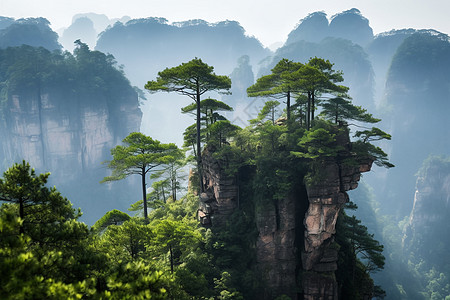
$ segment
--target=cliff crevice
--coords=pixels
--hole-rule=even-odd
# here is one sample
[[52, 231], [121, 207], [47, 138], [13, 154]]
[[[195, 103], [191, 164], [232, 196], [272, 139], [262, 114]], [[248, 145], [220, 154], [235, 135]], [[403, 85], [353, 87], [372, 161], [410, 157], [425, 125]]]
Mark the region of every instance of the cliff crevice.
[[[337, 147], [341, 150], [336, 157], [329, 157], [320, 161], [320, 180], [309, 180], [299, 169], [297, 178], [293, 180], [290, 190], [285, 197], [278, 198], [253, 190], [253, 197], [256, 204], [253, 211], [255, 224], [258, 232], [255, 242], [256, 258], [253, 267], [261, 277], [263, 284], [260, 294], [260, 299], [273, 299], [283, 294], [295, 299], [338, 299], [338, 285], [334, 274], [337, 269], [338, 253], [339, 246], [334, 242], [337, 219], [340, 211], [349, 200], [348, 191], [356, 188], [363, 172], [370, 171], [373, 161], [369, 159], [359, 159], [352, 151], [347, 131], [336, 138]], [[235, 176], [227, 175], [224, 169], [226, 162], [220, 162], [213, 157], [211, 151], [207, 149], [203, 154], [203, 181], [207, 190], [200, 197], [199, 218], [204, 225], [213, 226], [224, 224], [230, 216], [239, 206], [239, 187]]]

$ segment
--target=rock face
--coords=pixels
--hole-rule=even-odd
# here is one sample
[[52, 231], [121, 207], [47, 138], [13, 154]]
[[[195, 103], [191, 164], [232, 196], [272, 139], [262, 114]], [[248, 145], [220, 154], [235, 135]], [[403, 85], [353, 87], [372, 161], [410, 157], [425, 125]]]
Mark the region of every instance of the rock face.
[[447, 235], [450, 230], [450, 225], [448, 221], [448, 217], [450, 213], [450, 160], [437, 157], [433, 157], [426, 161], [419, 172], [414, 199], [414, 204], [409, 221], [405, 229], [403, 240], [403, 249], [406, 255], [412, 255], [413, 259], [418, 261], [424, 260], [439, 271], [444, 272], [444, 268], [448, 268], [450, 261], [448, 257], [448, 249], [450, 246], [450, 240]]
[[[73, 99], [64, 98], [68, 102], [62, 102], [55, 90], [55, 93], [47, 93], [39, 95], [12, 95], [8, 102], [5, 114], [6, 118], [5, 139], [2, 143], [6, 161], [19, 161], [23, 159], [28, 161], [38, 170], [42, 171], [51, 170], [54, 175], [65, 180], [72, 180], [82, 173], [98, 169], [101, 162], [107, 159], [110, 150], [125, 137], [117, 133], [111, 125], [111, 116], [106, 101], [96, 101], [96, 105], [83, 105]], [[120, 107], [123, 111], [122, 130], [130, 132], [135, 131], [139, 128], [141, 114], [137, 107], [124, 104]]]
[[[319, 182], [306, 185], [308, 195], [309, 207], [304, 219], [305, 229], [305, 234], [304, 249], [302, 252], [302, 264], [305, 275], [302, 282], [304, 299], [337, 299], [337, 284], [334, 277], [334, 273], [337, 269], [338, 250], [334, 243], [334, 238], [336, 222], [340, 211], [349, 198], [346, 191], [351, 190], [356, 188], [362, 172], [370, 171], [372, 161], [361, 162], [360, 166], [349, 166], [335, 160], [328, 160], [324, 165], [324, 178]], [[349, 155], [349, 150], [347, 147], [347, 155]]]
[[298, 232], [298, 218], [302, 217], [296, 214], [296, 199], [293, 195], [280, 200], [272, 206], [267, 207], [256, 214], [256, 223], [259, 233], [256, 244], [256, 256], [257, 268], [262, 276], [264, 281], [264, 290], [261, 296], [265, 299], [271, 299], [283, 294], [290, 296], [292, 299], [296, 299], [296, 276], [298, 265], [298, 253], [296, 236]]
[[203, 167], [203, 183], [206, 191], [200, 195], [200, 203], [199, 216], [200, 220], [203, 225], [212, 226], [210, 225], [218, 226], [223, 225], [239, 204], [239, 191], [235, 176], [231, 176], [226, 173], [221, 165], [221, 162], [213, 158], [211, 149], [206, 149], [203, 153], [202, 159]]
[[51, 172], [49, 184], [54, 185], [78, 207], [84, 211], [83, 221], [93, 223], [107, 211], [113, 208], [126, 209], [129, 205], [117, 185], [100, 185], [99, 181], [110, 173], [102, 162], [111, 159], [110, 150], [122, 141], [130, 132], [139, 131], [142, 114], [139, 107], [138, 95], [120, 70], [115, 68], [113, 59], [100, 52], [89, 51], [86, 45], [80, 44], [75, 56], [27, 46], [5, 49], [0, 49], [3, 64], [0, 68], [0, 74], [4, 81], [0, 88], [0, 174], [15, 162], [28, 161], [38, 173]]
[[[359, 160], [359, 165], [344, 164], [343, 160], [352, 156], [349, 136], [345, 134], [337, 137], [337, 144], [343, 148], [338, 157], [324, 160], [321, 180], [313, 183], [303, 184], [303, 174], [286, 197], [278, 200], [266, 199], [265, 204], [255, 211], [255, 221], [258, 232], [256, 243], [256, 269], [264, 282], [260, 297], [262, 299], [273, 299], [283, 294], [295, 299], [338, 299], [338, 288], [334, 273], [337, 269], [338, 248], [334, 242], [335, 226], [340, 211], [349, 198], [346, 191], [356, 188], [362, 172], [371, 170], [372, 160]], [[224, 223], [239, 204], [239, 188], [234, 177], [227, 176], [219, 162], [215, 160], [208, 150], [203, 154], [204, 182], [207, 190], [201, 196], [199, 216], [203, 224], [213, 226]]]
[[[421, 163], [432, 153], [449, 153], [450, 143], [448, 131], [450, 124], [448, 113], [450, 109], [450, 90], [447, 83], [444, 79], [450, 76], [449, 60], [450, 54], [450, 42], [447, 35], [431, 30], [415, 31], [407, 37], [408, 32], [402, 32], [405, 37], [399, 46], [391, 62], [386, 82], [385, 99], [386, 103], [393, 106], [391, 112], [381, 118], [391, 124], [386, 126], [389, 133], [396, 137], [391, 144], [390, 158], [399, 168], [391, 173], [387, 180], [378, 184], [379, 188], [384, 193], [378, 196], [382, 207], [389, 207], [389, 213], [404, 216], [411, 213], [416, 182], [414, 175], [420, 167]], [[430, 100], [424, 101], [425, 97]]]

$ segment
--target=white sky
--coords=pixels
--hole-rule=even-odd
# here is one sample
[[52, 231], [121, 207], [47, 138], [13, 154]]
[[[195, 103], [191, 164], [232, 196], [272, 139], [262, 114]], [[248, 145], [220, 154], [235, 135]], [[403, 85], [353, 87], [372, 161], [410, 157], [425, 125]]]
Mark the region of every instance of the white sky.
[[154, 17], [164, 17], [170, 22], [194, 19], [203, 19], [210, 22], [214, 22], [226, 20], [236, 20], [242, 25], [248, 34], [256, 37], [266, 46], [285, 40], [288, 34], [302, 18], [315, 11], [324, 11], [330, 17], [335, 14], [354, 7], [359, 9], [364, 16], [368, 18], [375, 33], [396, 29], [407, 28], [425, 29], [432, 28], [445, 33], [450, 33], [450, 1], [446, 0], [302, 0], [125, 0], [0, 0], [0, 16], [19, 18], [26, 17], [45, 17], [51, 22], [54, 30], [69, 26], [74, 14], [92, 12], [106, 15], [110, 18], [119, 18], [127, 14], [131, 18]]

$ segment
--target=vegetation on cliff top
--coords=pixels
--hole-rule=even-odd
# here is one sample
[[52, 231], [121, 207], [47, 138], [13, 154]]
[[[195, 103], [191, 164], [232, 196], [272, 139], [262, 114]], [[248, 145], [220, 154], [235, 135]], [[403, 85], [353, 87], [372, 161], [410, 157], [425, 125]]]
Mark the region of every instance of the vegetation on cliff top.
[[[273, 89], [276, 78], [296, 78], [281, 85], [282, 95], [286, 96], [284, 84], [297, 86], [295, 90], [287, 89], [296, 103], [287, 107], [288, 119], [279, 108], [279, 101], [269, 101], [249, 127], [241, 129], [218, 117], [217, 110], [229, 108], [219, 101], [201, 101], [199, 95], [210, 90], [229, 90], [229, 78], [212, 75], [212, 68], [197, 59], [180, 67], [163, 71], [157, 81], [149, 82], [145, 88], [153, 90], [166, 90], [186, 93], [196, 102], [197, 130], [185, 135], [187, 144], [203, 142], [228, 175], [244, 174], [239, 207], [221, 228], [202, 228], [196, 219], [198, 198], [190, 192], [176, 201], [176, 191], [168, 196], [163, 190], [150, 196], [152, 210], [148, 211], [146, 181], [142, 180], [144, 218], [138, 216], [131, 217], [121, 211], [111, 211], [98, 221], [91, 231], [76, 219], [80, 216], [71, 208], [71, 204], [54, 189], [48, 190], [43, 186], [48, 175], [37, 177], [24, 162], [25, 174], [16, 178], [8, 175], [21, 166], [14, 165], [0, 183], [0, 195], [4, 200], [11, 199], [19, 204], [3, 204], [0, 210], [1, 259], [10, 277], [0, 289], [0, 294], [24, 297], [115, 299], [131, 298], [216, 299], [256, 299], [261, 291], [261, 277], [253, 268], [255, 261], [255, 211], [269, 205], [274, 205], [291, 192], [295, 184], [304, 184], [301, 180], [319, 180], [321, 168], [328, 158], [338, 158], [347, 150], [345, 163], [353, 164], [367, 158], [390, 168], [382, 149], [375, 156], [370, 145], [355, 154], [349, 144], [346, 149], [339, 147], [338, 139], [349, 134], [348, 121], [363, 121], [371, 123], [379, 121], [361, 108], [352, 105], [345, 94], [346, 88], [335, 85], [341, 78], [341, 73], [333, 71], [330, 61], [315, 58], [306, 64], [292, 63], [297, 69], [275, 70], [268, 89]], [[104, 180], [116, 180], [135, 173], [144, 177], [153, 168], [167, 166], [183, 158], [173, 144], [164, 145], [142, 134], [134, 133], [124, 140], [126, 146], [118, 146], [112, 150], [113, 159], [109, 164], [114, 174]], [[370, 281], [369, 273], [383, 267], [382, 248], [356, 219], [344, 223], [339, 239], [341, 247], [349, 248], [339, 265], [345, 270], [338, 280], [352, 280], [357, 272]], [[28, 187], [31, 178], [41, 178], [42, 201], [35, 201], [21, 211], [21, 197], [9, 192], [9, 187]], [[352, 144], [372, 145], [373, 140], [391, 138], [376, 127], [354, 135], [360, 139]], [[176, 174], [162, 170], [157, 175], [164, 177], [159, 183], [170, 181]], [[58, 199], [57, 205], [47, 206], [46, 202], [52, 194]], [[47, 231], [48, 224], [32, 220], [51, 220], [53, 231]], [[324, 106], [323, 113], [316, 117], [315, 110]], [[37, 225], [30, 232], [25, 225], [30, 223]], [[266, 94], [260, 85], [257, 97]], [[78, 49], [81, 53], [87, 49], [82, 43]], [[143, 209], [137, 202], [131, 209]], [[360, 282], [353, 280], [355, 291]], [[154, 192], [163, 186], [154, 184]], [[60, 216], [62, 210], [65, 215], [55, 220], [51, 219]], [[202, 148], [196, 147], [198, 157]], [[19, 279], [26, 284], [18, 285]]]

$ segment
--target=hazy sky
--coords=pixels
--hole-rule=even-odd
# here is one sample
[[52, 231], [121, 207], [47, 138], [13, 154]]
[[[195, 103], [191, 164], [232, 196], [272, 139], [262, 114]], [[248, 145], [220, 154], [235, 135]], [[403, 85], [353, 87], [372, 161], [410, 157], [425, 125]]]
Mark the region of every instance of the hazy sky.
[[421, 29], [433, 28], [445, 33], [450, 33], [450, 1], [446, 0], [310, 0], [174, 0], [49, 0], [0, 0], [0, 15], [17, 18], [26, 17], [44, 17], [50, 20], [54, 30], [69, 26], [73, 15], [80, 13], [92, 12], [105, 14], [110, 18], [118, 18], [127, 15], [133, 18], [150, 17], [164, 17], [171, 22], [192, 19], [203, 19], [210, 22], [215, 22], [225, 20], [236, 20], [244, 27], [248, 35], [252, 35], [256, 37], [267, 46], [280, 41], [284, 41], [289, 33], [302, 18], [315, 11], [325, 11], [329, 17], [335, 14], [354, 7], [358, 8], [367, 19], [376, 34], [390, 29], [413, 28]]

